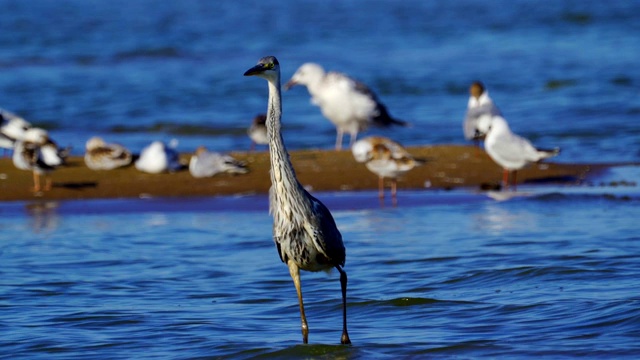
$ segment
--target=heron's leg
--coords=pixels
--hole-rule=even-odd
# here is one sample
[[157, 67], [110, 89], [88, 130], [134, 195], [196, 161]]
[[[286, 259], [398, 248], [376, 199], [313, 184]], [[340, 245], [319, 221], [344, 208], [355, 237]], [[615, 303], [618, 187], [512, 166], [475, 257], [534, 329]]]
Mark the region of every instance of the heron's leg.
[[338, 128], [336, 128], [337, 133], [336, 142], [336, 150], [341, 150], [342, 145], [343, 131], [342, 129]]
[[351, 344], [351, 342], [347, 330], [347, 308], [346, 304], [347, 284], [347, 274], [340, 266], [336, 265], [336, 267], [340, 273], [340, 279], [342, 295], [343, 315], [343, 329], [341, 339], [341, 344]]
[[308, 326], [304, 310], [303, 298], [302, 296], [299, 267], [292, 261], [290, 259], [287, 264], [289, 268], [291, 277], [292, 277], [297, 292], [299, 303], [302, 327], [303, 344], [308, 344]]

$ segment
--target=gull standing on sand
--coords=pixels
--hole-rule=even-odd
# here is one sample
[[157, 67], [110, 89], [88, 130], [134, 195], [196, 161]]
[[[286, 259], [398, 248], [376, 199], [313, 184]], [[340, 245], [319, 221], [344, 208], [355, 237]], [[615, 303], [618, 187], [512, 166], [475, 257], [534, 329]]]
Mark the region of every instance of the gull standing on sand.
[[0, 109], [0, 147], [5, 149], [5, 155], [7, 150], [13, 149], [17, 140], [21, 140], [28, 129], [32, 127], [31, 124], [22, 118], [8, 111]]
[[89, 139], [86, 143], [86, 150], [84, 158], [85, 163], [89, 169], [96, 170], [110, 170], [130, 165], [132, 161], [132, 155], [130, 151], [120, 144], [107, 143], [101, 138], [96, 136]]
[[171, 172], [176, 171], [182, 168], [182, 165], [179, 161], [179, 155], [175, 148], [176, 143], [173, 141], [168, 147], [161, 141], [154, 141], [142, 150], [140, 156], [135, 163], [135, 167], [140, 171], [148, 173], [156, 174], [168, 171]]
[[513, 174], [512, 184], [515, 188], [517, 181], [517, 171], [525, 167], [530, 164], [556, 155], [560, 152], [559, 148], [551, 150], [541, 150], [537, 149], [526, 139], [512, 132], [509, 127], [505, 119], [501, 116], [483, 116], [479, 122], [479, 130], [486, 134], [484, 142], [486, 152], [494, 161], [504, 169], [503, 174], [503, 184], [505, 188], [509, 187], [509, 174]]
[[209, 151], [203, 146], [199, 146], [190, 159], [189, 166], [189, 170], [191, 175], [196, 178], [211, 177], [219, 173], [244, 174], [248, 172], [248, 170], [245, 163], [235, 159], [229, 155]]
[[384, 199], [384, 178], [391, 179], [391, 193], [393, 205], [397, 205], [397, 178], [416, 167], [423, 164], [423, 160], [416, 159], [409, 153], [398, 143], [385, 137], [371, 136], [357, 141], [352, 147], [352, 153], [357, 162], [364, 163], [368, 169], [379, 177], [379, 197], [381, 201]]
[[22, 140], [16, 140], [14, 151], [12, 158], [14, 164], [19, 170], [32, 170], [34, 184], [33, 191], [37, 192], [41, 191], [40, 175], [44, 175], [45, 179], [44, 191], [49, 191], [52, 186], [51, 174], [55, 168], [63, 164], [64, 160], [60, 155], [60, 151], [55, 144], [49, 137], [45, 130], [38, 128], [31, 128], [26, 130]]
[[332, 71], [327, 73], [320, 65], [313, 63], [306, 63], [299, 67], [292, 77], [285, 85], [285, 90], [299, 84], [306, 86], [313, 104], [320, 107], [322, 114], [336, 126], [337, 133], [336, 142], [336, 150], [340, 150], [342, 146], [342, 137], [345, 132], [350, 133], [350, 147], [356, 140], [358, 133], [365, 130], [372, 125], [387, 127], [393, 125], [409, 126], [407, 122], [396, 119], [390, 116], [385, 105], [380, 102], [374, 92], [364, 84], [342, 73]]
[[300, 278], [300, 269], [315, 272], [323, 270], [328, 271], [335, 268], [339, 271], [342, 295], [343, 324], [341, 344], [350, 344], [347, 328], [346, 297], [347, 287], [347, 274], [342, 268], [345, 263], [346, 254], [341, 235], [330, 212], [323, 203], [308, 193], [298, 181], [281, 133], [281, 120], [282, 110], [280, 80], [280, 67], [277, 59], [271, 55], [260, 59], [258, 64], [245, 72], [244, 76], [258, 76], [267, 80], [269, 92], [267, 119], [266, 125], [268, 130], [270, 162], [271, 166], [270, 211], [274, 219], [273, 236], [281, 261], [287, 264], [297, 292], [301, 317], [303, 342], [308, 343], [308, 326], [304, 309]]
[[477, 141], [483, 138], [487, 134], [479, 129], [479, 124], [480, 118], [486, 115], [493, 116], [501, 116], [501, 113], [490, 97], [482, 82], [477, 81], [472, 83], [469, 89], [470, 95], [463, 125], [463, 132], [466, 140], [473, 140], [477, 145]]
[[252, 141], [250, 151], [255, 150], [256, 145], [268, 145], [268, 141], [266, 123], [266, 114], [258, 114], [253, 120], [251, 125], [247, 130], [248, 135]]

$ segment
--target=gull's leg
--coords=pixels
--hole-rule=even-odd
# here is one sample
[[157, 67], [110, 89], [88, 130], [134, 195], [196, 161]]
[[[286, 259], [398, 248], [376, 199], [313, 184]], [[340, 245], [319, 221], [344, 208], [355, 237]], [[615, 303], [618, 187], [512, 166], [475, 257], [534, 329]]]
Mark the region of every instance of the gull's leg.
[[50, 191], [52, 187], [52, 179], [50, 175], [45, 175], [45, 185], [44, 190], [46, 191]]
[[351, 344], [351, 342], [347, 330], [347, 313], [346, 304], [347, 282], [347, 275], [345, 271], [341, 269], [341, 267], [336, 265], [336, 267], [340, 273], [340, 279], [342, 295], [343, 315], [343, 329], [341, 339], [341, 344]]
[[34, 170], [33, 175], [34, 186], [33, 188], [34, 192], [39, 192], [40, 190], [40, 179], [39, 174], [37, 174]]
[[391, 190], [392, 200], [393, 206], [397, 206], [397, 179], [393, 178], [395, 179], [392, 179]]
[[292, 277], [297, 293], [299, 302], [300, 312], [302, 325], [301, 327], [302, 329], [303, 343], [306, 344], [308, 343], [308, 326], [304, 310], [303, 300], [301, 288], [300, 275], [299, 269], [297, 265], [293, 261], [289, 260], [287, 264], [289, 268], [291, 277]]
[[512, 182], [512, 187], [513, 191], [516, 191], [517, 183], [517, 170], [515, 170], [513, 171]]
[[357, 139], [358, 131], [357, 133], [357, 129], [355, 132], [350, 133], [350, 148], [351, 148]]
[[503, 185], [505, 188], [505, 189], [509, 188], [509, 170], [505, 169], [503, 171]]
[[341, 150], [342, 145], [343, 131], [342, 129], [338, 128], [336, 128], [337, 133], [336, 142], [336, 150]]

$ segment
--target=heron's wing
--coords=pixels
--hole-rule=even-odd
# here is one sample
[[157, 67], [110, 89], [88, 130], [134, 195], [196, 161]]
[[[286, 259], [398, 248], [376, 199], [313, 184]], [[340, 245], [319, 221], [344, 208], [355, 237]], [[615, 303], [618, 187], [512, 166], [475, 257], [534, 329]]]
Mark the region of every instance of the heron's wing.
[[342, 236], [337, 227], [334, 219], [330, 212], [323, 203], [309, 194], [312, 204], [315, 217], [313, 222], [315, 226], [316, 232], [313, 237], [314, 242], [319, 251], [323, 253], [332, 263], [343, 266], [345, 261], [345, 248], [342, 240]]

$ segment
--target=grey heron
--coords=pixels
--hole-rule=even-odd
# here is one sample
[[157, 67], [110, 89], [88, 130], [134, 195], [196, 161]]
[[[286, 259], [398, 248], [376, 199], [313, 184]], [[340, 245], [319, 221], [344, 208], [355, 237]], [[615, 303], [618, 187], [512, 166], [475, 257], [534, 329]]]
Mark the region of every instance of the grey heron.
[[365, 130], [372, 125], [384, 127], [395, 125], [408, 126], [407, 122], [393, 118], [389, 113], [386, 107], [371, 89], [363, 83], [352, 78], [342, 73], [332, 71], [327, 73], [320, 65], [313, 63], [304, 63], [285, 85], [287, 89], [298, 84], [305, 85], [312, 98], [312, 103], [320, 107], [322, 114], [336, 126], [337, 133], [336, 142], [336, 150], [341, 150], [343, 133], [347, 131], [350, 135], [350, 147], [355, 141], [358, 133]]
[[315, 272], [335, 268], [339, 271], [342, 296], [343, 324], [341, 344], [351, 344], [347, 329], [346, 299], [347, 285], [347, 275], [343, 268], [346, 256], [342, 237], [330, 212], [325, 205], [306, 191], [298, 181], [281, 133], [281, 121], [282, 111], [280, 77], [280, 67], [277, 59], [271, 55], [260, 59], [256, 65], [245, 72], [243, 76], [257, 76], [267, 80], [269, 93], [266, 123], [269, 141], [269, 149], [271, 166], [270, 173], [272, 185], [270, 189], [270, 212], [273, 217], [273, 238], [281, 261], [287, 264], [297, 292], [301, 317], [303, 342], [308, 343], [308, 326], [304, 309], [300, 278], [300, 269]]

